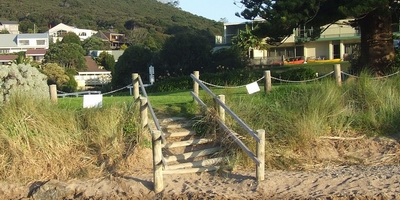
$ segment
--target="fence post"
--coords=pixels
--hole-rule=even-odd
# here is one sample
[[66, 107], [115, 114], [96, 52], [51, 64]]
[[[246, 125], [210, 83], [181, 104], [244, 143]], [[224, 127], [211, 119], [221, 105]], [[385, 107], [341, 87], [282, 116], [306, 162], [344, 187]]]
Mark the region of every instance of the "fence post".
[[[220, 105], [219, 104], [218, 109], [219, 117], [221, 121], [225, 123], [225, 109]], [[224, 104], [225, 104], [225, 95], [218, 95], [219, 100]]]
[[271, 91], [272, 87], [271, 73], [270, 70], [265, 70], [267, 71], [264, 71], [265, 82], [264, 83], [264, 92], [267, 93]]
[[[193, 91], [196, 97], [198, 97], [199, 91], [199, 85], [195, 80], [193, 86]], [[199, 79], [199, 71], [194, 71], [194, 75], [196, 79]], [[196, 104], [199, 102], [195, 101]]]
[[157, 194], [163, 191], [164, 189], [163, 181], [162, 164], [162, 159], [161, 140], [161, 131], [157, 130], [153, 130], [152, 138], [153, 148], [153, 162], [154, 188], [154, 192]]
[[342, 82], [341, 77], [341, 69], [340, 64], [334, 64], [334, 69], [335, 79], [338, 86], [341, 86]]
[[139, 97], [139, 82], [138, 77], [139, 77], [138, 73], [133, 73], [132, 76], [132, 80], [134, 92], [134, 100], [137, 100]]
[[256, 167], [256, 178], [258, 182], [264, 180], [265, 176], [265, 131], [264, 129], [261, 129], [257, 130], [258, 137], [260, 138], [260, 142], [257, 143], [257, 157], [260, 162], [260, 165]]
[[147, 98], [143, 97], [140, 97], [140, 111], [141, 127], [142, 129], [146, 127], [148, 124], [148, 102]]
[[58, 102], [57, 91], [57, 86], [54, 84], [53, 84], [49, 86], [50, 94], [50, 98], [52, 102], [56, 103]]

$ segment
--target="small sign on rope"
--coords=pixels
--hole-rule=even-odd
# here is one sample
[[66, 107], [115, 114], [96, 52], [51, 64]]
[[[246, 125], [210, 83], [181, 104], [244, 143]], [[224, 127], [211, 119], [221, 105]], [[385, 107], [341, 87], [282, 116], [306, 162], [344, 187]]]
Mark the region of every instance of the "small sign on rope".
[[249, 83], [251, 84], [246, 85], [246, 88], [249, 94], [252, 94], [257, 92], [260, 91], [260, 87], [258, 86], [257, 82], [252, 82], [254, 83]]
[[101, 94], [93, 94], [89, 95], [83, 95], [83, 108], [100, 108], [102, 107], [102, 103], [103, 95]]

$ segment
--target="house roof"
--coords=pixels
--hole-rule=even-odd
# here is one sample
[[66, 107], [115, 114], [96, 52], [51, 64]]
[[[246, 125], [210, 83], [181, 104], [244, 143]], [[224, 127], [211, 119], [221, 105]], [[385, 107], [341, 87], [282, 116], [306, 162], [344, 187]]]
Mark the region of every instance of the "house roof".
[[9, 62], [16, 59], [18, 56], [16, 55], [0, 55], [0, 62]]
[[17, 38], [18, 34], [0, 34], [0, 48], [3, 47], [8, 47], [6, 48], [13, 47], [17, 47]]
[[106, 34], [102, 31], [98, 31], [94, 36], [98, 37], [104, 41], [109, 41], [109, 39]]
[[11, 48], [18, 47], [18, 45], [17, 40], [22, 39], [48, 39], [48, 34], [46, 33], [38, 33], [36, 34], [0, 34], [0, 48]]
[[20, 24], [16, 21], [1, 21], [0, 19], [0, 25], [7, 24]]
[[29, 56], [34, 56], [45, 55], [47, 51], [46, 49], [29, 49], [26, 51], [26, 55]]
[[49, 35], [48, 37], [48, 33], [37, 33], [35, 34], [19, 34], [17, 35], [18, 39], [40, 39], [38, 38], [43, 39], [48, 39]]
[[78, 71], [78, 74], [85, 74], [89, 73], [98, 74], [108, 74], [112, 72], [104, 69], [100, 69], [96, 62], [90, 57], [92, 56], [85, 56], [86, 63], [87, 67], [87, 70], [83, 71]]

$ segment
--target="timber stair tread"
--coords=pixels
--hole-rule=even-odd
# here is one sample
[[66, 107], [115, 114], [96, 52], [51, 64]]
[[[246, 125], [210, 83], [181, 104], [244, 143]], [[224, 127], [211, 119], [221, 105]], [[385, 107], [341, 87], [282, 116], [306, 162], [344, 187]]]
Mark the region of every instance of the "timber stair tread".
[[194, 139], [181, 141], [173, 142], [168, 142], [162, 145], [163, 148], [168, 148], [181, 147], [194, 145], [203, 144], [211, 142], [214, 140], [205, 138], [201, 138], [199, 139]]
[[180, 137], [193, 136], [197, 133], [195, 131], [187, 130], [181, 130], [177, 131], [171, 132], [166, 132], [164, 133], [166, 137]]
[[215, 147], [211, 148], [194, 151], [192, 151], [180, 154], [168, 156], [164, 157], [166, 162], [180, 161], [189, 159], [199, 157], [206, 156], [215, 153], [219, 150], [220, 150], [220, 147]]
[[221, 167], [219, 166], [209, 166], [207, 167], [191, 168], [181, 169], [167, 170], [163, 170], [163, 174], [176, 174], [193, 173], [204, 172], [215, 171], [219, 169]]
[[225, 157], [218, 157], [218, 152], [222, 148], [216, 144], [214, 139], [200, 137], [193, 129], [192, 125], [195, 121], [179, 117], [173, 117], [167, 119], [159, 120], [166, 140], [162, 145], [163, 159], [164, 167], [163, 174], [174, 174], [191, 173], [206, 172], [218, 170], [223, 163], [227, 160]]
[[227, 159], [224, 157], [219, 157], [215, 158], [211, 158], [203, 160], [195, 161], [191, 162], [187, 162], [173, 165], [169, 165], [164, 168], [167, 170], [174, 170], [178, 169], [189, 168], [189, 167], [194, 168], [205, 167], [218, 164], [223, 162]]

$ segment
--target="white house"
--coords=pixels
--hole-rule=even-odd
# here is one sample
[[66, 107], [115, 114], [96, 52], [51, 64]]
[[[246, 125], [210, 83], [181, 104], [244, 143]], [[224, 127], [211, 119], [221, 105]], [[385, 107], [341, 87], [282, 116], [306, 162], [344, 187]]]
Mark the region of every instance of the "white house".
[[78, 71], [78, 75], [73, 76], [78, 84], [78, 88], [82, 89], [86, 89], [87, 87], [100, 86], [105, 85], [111, 82], [112, 77], [111, 72], [103, 69], [100, 69], [98, 65], [96, 63], [91, 57], [92, 56], [85, 56], [86, 64], [88, 68], [87, 69], [87, 70], [82, 71]]
[[47, 33], [38, 33], [34, 34], [0, 34], [0, 54], [4, 54], [15, 53], [22, 51], [26, 51], [29, 49], [48, 49], [49, 45], [49, 38]]
[[19, 34], [19, 23], [16, 21], [1, 21], [0, 19], [0, 31], [5, 30], [6, 30], [11, 34]]
[[98, 32], [93, 30], [87, 29], [82, 29], [71, 26], [61, 23], [49, 29], [46, 33], [48, 33], [50, 38], [50, 41], [53, 42], [61, 41], [64, 35], [69, 32], [73, 32], [77, 35], [78, 35], [81, 41], [82, 41], [88, 38], [97, 33]]

